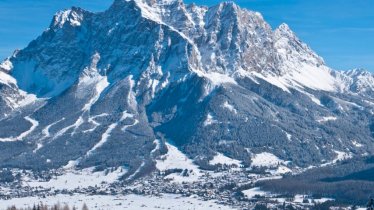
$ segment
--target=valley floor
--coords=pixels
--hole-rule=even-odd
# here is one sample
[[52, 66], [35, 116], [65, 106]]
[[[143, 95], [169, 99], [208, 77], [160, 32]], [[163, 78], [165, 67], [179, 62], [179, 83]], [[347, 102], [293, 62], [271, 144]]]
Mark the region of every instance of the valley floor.
[[178, 195], [164, 194], [161, 196], [148, 196], [134, 195], [134, 194], [122, 196], [120, 195], [116, 196], [104, 195], [93, 195], [93, 196], [78, 194], [72, 195], [59, 195], [42, 198], [40, 197], [36, 197], [16, 198], [8, 200], [1, 200], [0, 205], [0, 209], [5, 209], [14, 205], [18, 208], [24, 208], [31, 207], [35, 204], [42, 203], [48, 205], [52, 205], [59, 203], [62, 205], [74, 206], [80, 209], [85, 203], [89, 209], [108, 209], [112, 210], [133, 209], [145, 209], [149, 210], [158, 209], [189, 210], [227, 210], [234, 209], [227, 206], [217, 204], [213, 201], [203, 201], [193, 196], [189, 197], [182, 197]]
[[[58, 203], [62, 205], [74, 206], [80, 209], [84, 203], [91, 209], [171, 209], [175, 210], [202, 209], [206, 210], [215, 209], [253, 209], [256, 205], [266, 209], [292, 208], [303, 209], [326, 209], [330, 207], [357, 205], [364, 206], [372, 191], [372, 174], [374, 163], [374, 158], [340, 160], [318, 167], [312, 167], [308, 170], [289, 169], [287, 163], [267, 153], [256, 157], [253, 167], [246, 168], [233, 159], [229, 158], [219, 153], [209, 164], [218, 164], [215, 170], [202, 170], [173, 146], [168, 145], [168, 153], [155, 161], [158, 170], [148, 175], [129, 181], [126, 177], [128, 170], [122, 167], [110, 168], [100, 171], [90, 168], [78, 170], [66, 167], [58, 170], [45, 172], [36, 172], [15, 169], [2, 171], [2, 182], [0, 182], [0, 210], [15, 205], [19, 208], [31, 207], [35, 204], [41, 203], [51, 205]], [[177, 169], [183, 165], [183, 169]]]

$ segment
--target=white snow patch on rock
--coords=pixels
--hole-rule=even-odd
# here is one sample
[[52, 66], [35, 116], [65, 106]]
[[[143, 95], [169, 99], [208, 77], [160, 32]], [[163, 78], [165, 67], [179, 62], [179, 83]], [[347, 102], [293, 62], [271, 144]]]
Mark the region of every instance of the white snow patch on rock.
[[75, 168], [79, 163], [80, 159], [76, 159], [78, 160], [71, 160], [67, 163], [68, 164], [62, 167], [64, 170], [71, 170], [75, 169]]
[[62, 129], [58, 132], [57, 133], [57, 134], [52, 138], [55, 139], [63, 135], [69, 130], [73, 128], [74, 128], [73, 132], [71, 134], [72, 137], [75, 133], [76, 129], [80, 127], [84, 122], [83, 118], [81, 117], [79, 117], [74, 124], [73, 124]]
[[44, 146], [43, 144], [43, 140], [51, 136], [49, 130], [51, 127], [55, 125], [64, 120], [66, 119], [64, 118], [61, 119], [47, 126], [42, 130], [42, 134], [45, 135], [38, 141], [37, 146], [37, 148], [32, 151], [35, 153], [39, 150]]
[[38, 99], [36, 95], [32, 94], [29, 94], [21, 90], [19, 90], [21, 95], [23, 96], [23, 100], [21, 100], [18, 104], [17, 108], [19, 108], [30, 104], [38, 100], [46, 100], [44, 99]]
[[363, 145], [355, 140], [353, 140], [352, 143], [355, 147], [359, 147], [357, 148], [363, 147]]
[[314, 96], [313, 95], [309, 95], [310, 99], [315, 103], [320, 106], [322, 106], [321, 101]]
[[127, 178], [127, 180], [132, 180], [135, 176], [139, 174], [144, 166], [145, 166], [145, 162], [143, 161], [141, 165], [138, 167], [136, 171]]
[[299, 88], [296, 88], [298, 91], [304, 94], [310, 98], [311, 100], [311, 101], [320, 106], [322, 106], [322, 104], [320, 100], [314, 95], [307, 92]]
[[110, 136], [112, 131], [116, 128], [117, 124], [118, 123], [114, 123], [110, 125], [104, 133], [103, 133], [101, 138], [99, 142], [91, 149], [86, 153], [86, 156], [90, 156], [93, 152], [104, 145], [107, 141]]
[[[108, 80], [107, 76], [102, 76], [97, 68], [97, 65], [101, 58], [99, 53], [95, 53], [92, 57], [91, 63], [89, 67], [86, 67], [80, 76], [76, 93], [76, 97], [79, 98], [86, 98], [90, 97], [90, 99], [84, 106], [82, 110], [83, 111], [85, 112], [90, 111], [91, 107], [98, 101], [101, 95], [101, 94], [110, 84]], [[86, 94], [91, 94], [93, 91], [93, 96]]]
[[54, 21], [54, 26], [57, 26], [61, 28], [64, 24], [68, 22], [70, 25], [76, 27], [76, 26], [80, 26], [83, 19], [83, 15], [79, 14], [71, 9], [67, 10], [66, 10], [58, 12], [55, 16]]
[[286, 135], [287, 139], [290, 141], [292, 141], [292, 135], [289, 133], [285, 131], [283, 131]]
[[218, 73], [219, 72], [205, 72], [200, 70], [194, 69], [192, 69], [199, 77], [206, 78], [209, 82], [205, 88], [205, 93], [202, 95], [206, 96], [210, 94], [215, 88], [224, 85], [222, 84], [227, 84], [238, 85], [233, 76], [232, 78], [230, 75]]
[[161, 11], [156, 7], [152, 7], [145, 2], [141, 0], [135, 0], [136, 3], [141, 10], [142, 17], [143, 17], [150, 20], [154, 21], [160, 24], [164, 23], [163, 22], [162, 19], [160, 15]]
[[0, 65], [0, 69], [4, 70], [8, 73], [12, 68], [13, 70], [13, 65], [11, 61], [8, 59], [4, 60]]
[[281, 89], [286, 92], [290, 93], [289, 89], [288, 88], [286, 83], [278, 77], [277, 76], [267, 75], [266, 76], [260, 73], [256, 72], [251, 72], [251, 76], [250, 77], [255, 80], [257, 79], [255, 78], [259, 78]]
[[83, 133], [92, 132], [95, 130], [96, 130], [97, 127], [101, 125], [101, 124], [96, 121], [97, 118], [105, 117], [109, 115], [110, 114], [104, 113], [102, 113], [102, 114], [94, 116], [89, 117], [88, 119], [88, 123], [90, 123], [94, 126], [92, 128], [87, 130], [83, 131]]
[[215, 121], [213, 117], [209, 112], [206, 118], [206, 120], [205, 120], [203, 125], [206, 126], [216, 123], [218, 123], [218, 122], [216, 119]]
[[322, 123], [330, 121], [334, 121], [337, 120], [337, 117], [332, 116], [328, 116], [326, 117], [322, 117], [321, 119], [317, 120], [317, 122]]
[[127, 112], [129, 111], [124, 111], [122, 114], [120, 121], [123, 121], [127, 119], [128, 118], [132, 118], [135, 116], [133, 114], [129, 113]]
[[234, 106], [228, 103], [228, 101], [225, 101], [223, 105], [223, 107], [236, 114], [237, 114], [237, 111]]
[[333, 162], [336, 162], [342, 160], [348, 159], [352, 157], [352, 155], [348, 153], [335, 150], [334, 151], [337, 155]]
[[42, 134], [44, 135], [44, 138], [46, 138], [50, 137], [50, 134], [49, 129], [53, 126], [62, 121], [66, 119], [64, 118], [61, 119], [47, 126], [42, 130]]
[[335, 91], [337, 90], [336, 86], [337, 86], [335, 78], [332, 76], [330, 70], [326, 67], [323, 66], [319, 67], [314, 66], [306, 64], [302, 64], [300, 69], [294, 71], [290, 74], [285, 75], [284, 78], [288, 81], [291, 86], [295, 86], [299, 85], [303, 87], [307, 87], [316, 90]]
[[[336, 79], [331, 75], [331, 70], [326, 67], [322, 67], [318, 68], [302, 63], [300, 67], [296, 68], [293, 71], [289, 71], [282, 75], [274, 75], [270, 73], [265, 73], [251, 72], [250, 74], [253, 79], [259, 78], [281, 89], [286, 92], [290, 93], [290, 88], [295, 89], [302, 89], [309, 88], [315, 90], [322, 90], [326, 91], [335, 92], [338, 90], [338, 83]], [[314, 102], [318, 103], [318, 100], [314, 100], [317, 98], [311, 98]]]
[[0, 83], [4, 84], [8, 86], [11, 86], [11, 84], [15, 85], [17, 83], [15, 78], [14, 78], [8, 74], [1, 71], [0, 72]]
[[93, 105], [97, 102], [100, 97], [101, 93], [109, 86], [109, 83], [106, 76], [102, 76], [98, 75], [91, 81], [87, 81], [86, 79], [80, 82], [85, 83], [86, 86], [88, 84], [86, 83], [96, 82], [95, 88], [95, 92], [94, 96], [90, 99], [88, 103], [85, 104], [82, 110], [85, 111], [89, 111]]
[[[130, 118], [134, 118], [134, 115], [129, 113], [126, 111], [125, 110], [122, 114], [120, 121], [123, 121], [129, 118], [132, 119]], [[125, 131], [130, 127], [132, 127], [138, 124], [139, 124], [139, 120], [138, 119], [134, 119], [134, 122], [133, 123], [128, 125], [124, 125], [121, 129], [123, 132], [127, 132]]]
[[129, 83], [129, 92], [127, 98], [127, 102], [132, 109], [135, 110], [137, 109], [137, 106], [136, 93], [134, 92], [135, 82], [132, 75], [131, 75], [127, 77], [127, 79]]
[[221, 74], [216, 72], [209, 72], [211, 73], [206, 73], [202, 74], [202, 76], [210, 80], [213, 85], [218, 86], [222, 85], [223, 84], [234, 84], [236, 85], [237, 83], [234, 78], [229, 76], [225, 74]]

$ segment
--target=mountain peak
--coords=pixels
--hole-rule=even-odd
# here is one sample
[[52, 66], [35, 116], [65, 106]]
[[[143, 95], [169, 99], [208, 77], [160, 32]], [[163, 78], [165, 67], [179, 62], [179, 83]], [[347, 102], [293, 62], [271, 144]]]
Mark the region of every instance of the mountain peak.
[[283, 36], [292, 37], [296, 37], [295, 31], [294, 33], [291, 28], [290, 28], [288, 24], [284, 23], [282, 23], [275, 31], [275, 33], [278, 33], [282, 35]]
[[82, 21], [83, 21], [84, 17], [85, 14], [89, 13], [89, 12], [78, 7], [72, 7], [72, 8], [57, 12], [54, 17], [51, 26], [51, 28], [59, 28], [63, 27], [66, 23], [69, 23], [72, 27], [80, 26]]
[[[308, 63], [318, 67], [325, 64], [324, 59], [319, 56], [306, 44], [300, 40], [297, 36], [286, 23], [282, 23], [274, 32], [275, 44], [276, 48], [280, 51], [282, 55], [288, 59], [292, 57], [296, 59], [292, 62]], [[293, 52], [293, 56], [290, 55], [290, 52]]]
[[364, 69], [360, 68], [355, 68], [357, 69], [352, 69], [347, 71], [337, 72], [337, 74], [340, 79], [344, 85], [344, 87], [348, 88], [348, 90], [355, 93], [368, 94], [373, 94], [374, 92], [374, 75], [370, 72]]
[[367, 70], [362, 68], [354, 68], [356, 69], [352, 69], [345, 72], [347, 74], [345, 75], [356, 76], [372, 76], [373, 74]]
[[13, 66], [9, 58], [5, 59], [1, 64], [0, 62], [0, 71], [9, 72], [13, 67]]
[[218, 5], [222, 5], [220, 6], [226, 7], [239, 8], [239, 6], [233, 1], [225, 1], [223, 2], [222, 2]]
[[281, 24], [280, 24], [278, 28], [281, 30], [282, 30], [286, 31], [291, 30], [288, 24], [284, 23], [283, 23]]
[[113, 4], [114, 5], [121, 5], [125, 3], [131, 2], [140, 3], [146, 4], [150, 6], [157, 5], [168, 5], [176, 3], [183, 3], [183, 1], [181, 0], [115, 0]]
[[217, 7], [217, 11], [221, 13], [234, 13], [234, 14], [238, 13], [239, 9], [240, 11], [241, 9], [235, 2], [231, 1], [225, 1], [220, 3], [215, 7]]

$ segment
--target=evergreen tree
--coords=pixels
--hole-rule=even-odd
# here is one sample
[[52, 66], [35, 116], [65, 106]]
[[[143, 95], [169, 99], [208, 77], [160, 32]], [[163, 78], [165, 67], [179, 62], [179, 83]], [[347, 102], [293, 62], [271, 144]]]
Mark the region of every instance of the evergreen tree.
[[374, 210], [374, 199], [372, 198], [371, 197], [367, 205], [367, 210]]

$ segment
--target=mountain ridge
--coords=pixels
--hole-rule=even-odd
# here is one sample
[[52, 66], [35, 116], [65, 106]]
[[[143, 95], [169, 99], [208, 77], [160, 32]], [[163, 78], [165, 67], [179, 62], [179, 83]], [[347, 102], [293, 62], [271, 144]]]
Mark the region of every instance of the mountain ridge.
[[[373, 96], [372, 73], [340, 72], [327, 67], [324, 60], [299, 39], [285, 23], [273, 31], [259, 13], [240, 8], [234, 3], [223, 3], [209, 8], [185, 4], [181, 1], [166, 1], [116, 0], [108, 10], [100, 13], [92, 13], [76, 8], [57, 13], [54, 17], [49, 28], [28, 46], [1, 64], [0, 121], [2, 132], [0, 140], [4, 154], [0, 159], [4, 163], [2, 167], [59, 168], [71, 164], [78, 168], [98, 166], [111, 167], [125, 165], [130, 169], [126, 177], [135, 178], [155, 169], [156, 154], [162, 155], [168, 141], [172, 141], [202, 168], [210, 168], [209, 162], [215, 154], [222, 154], [241, 161], [248, 167], [257, 154], [270, 153], [285, 162], [293, 162], [286, 166], [292, 168], [323, 164], [335, 160], [342, 152], [352, 156], [370, 152], [372, 136], [371, 102]], [[155, 141], [161, 145], [157, 153]], [[358, 116], [357, 123], [349, 116]], [[6, 142], [1, 139], [17, 139]], [[352, 133], [359, 131], [361, 136]]]

